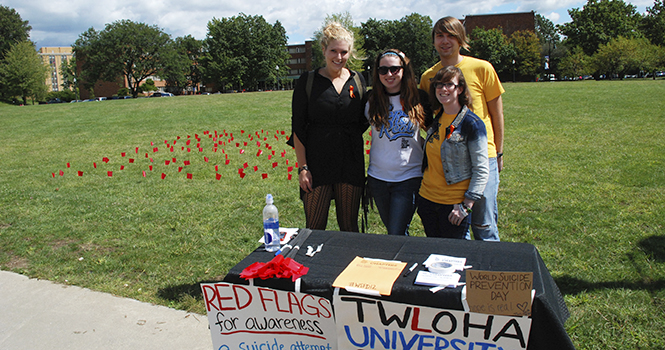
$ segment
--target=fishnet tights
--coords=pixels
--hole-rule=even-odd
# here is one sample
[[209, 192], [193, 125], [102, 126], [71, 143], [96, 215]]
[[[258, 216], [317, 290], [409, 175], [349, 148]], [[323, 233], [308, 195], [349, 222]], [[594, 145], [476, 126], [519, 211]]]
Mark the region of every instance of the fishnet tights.
[[359, 232], [358, 221], [358, 215], [363, 188], [343, 183], [337, 184], [336, 184], [315, 187], [310, 193], [305, 193], [302, 198], [306, 217], [306, 227], [310, 229], [325, 230], [327, 225], [330, 202], [334, 197], [335, 200], [337, 219], [340, 231], [355, 232]]

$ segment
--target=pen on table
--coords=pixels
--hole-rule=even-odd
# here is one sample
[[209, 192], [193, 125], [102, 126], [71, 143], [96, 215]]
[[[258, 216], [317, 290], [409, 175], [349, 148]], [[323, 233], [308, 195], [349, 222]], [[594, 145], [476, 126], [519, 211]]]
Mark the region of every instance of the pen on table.
[[408, 271], [404, 273], [403, 277], [407, 277], [411, 272], [413, 272], [418, 265], [417, 261], [416, 263], [415, 263], [410, 267]]

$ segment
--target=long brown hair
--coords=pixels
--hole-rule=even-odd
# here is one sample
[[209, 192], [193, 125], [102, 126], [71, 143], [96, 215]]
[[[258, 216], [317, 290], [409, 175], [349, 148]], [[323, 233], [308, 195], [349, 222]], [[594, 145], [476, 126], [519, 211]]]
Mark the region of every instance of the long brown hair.
[[425, 112], [420, 100], [417, 86], [413, 70], [409, 60], [400, 50], [394, 49], [388, 49], [379, 54], [375, 61], [373, 73], [373, 81], [374, 87], [369, 97], [369, 120], [370, 124], [377, 128], [383, 125], [388, 125], [389, 121], [388, 118], [390, 101], [389, 96], [380, 80], [378, 70], [381, 59], [387, 55], [396, 55], [400, 60], [403, 68], [403, 73], [400, 86], [400, 98], [403, 110], [408, 116], [411, 121], [423, 129], [425, 118]]

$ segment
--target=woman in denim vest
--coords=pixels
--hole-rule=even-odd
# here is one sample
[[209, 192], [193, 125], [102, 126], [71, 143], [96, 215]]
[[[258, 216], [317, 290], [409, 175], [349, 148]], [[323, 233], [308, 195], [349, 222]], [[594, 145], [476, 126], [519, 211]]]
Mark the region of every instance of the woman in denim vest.
[[427, 135], [424, 148], [425, 154], [423, 162], [423, 178], [418, 199], [418, 213], [421, 218], [427, 237], [464, 238], [469, 225], [467, 217], [472, 211], [474, 202], [481, 198], [488, 180], [489, 168], [486, 128], [481, 119], [467, 108], [471, 104], [469, 90], [461, 70], [453, 66], [449, 66], [440, 70], [430, 82], [430, 99], [433, 109], [441, 109]]

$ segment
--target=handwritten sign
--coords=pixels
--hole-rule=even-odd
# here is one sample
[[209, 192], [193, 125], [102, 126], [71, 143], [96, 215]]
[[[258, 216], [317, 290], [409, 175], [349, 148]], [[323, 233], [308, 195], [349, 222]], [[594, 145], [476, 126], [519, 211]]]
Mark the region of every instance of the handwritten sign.
[[467, 301], [470, 311], [487, 314], [515, 316], [530, 316], [531, 312], [531, 292], [533, 288], [533, 272], [507, 272], [468, 270], [466, 272], [466, 284]]
[[204, 302], [206, 307], [214, 349], [239, 350], [260, 349], [280, 350], [303, 349], [302, 344], [307, 344], [309, 349], [321, 349], [332, 350], [337, 349], [336, 331], [331, 303], [328, 299], [308, 294], [282, 291], [266, 288], [224, 283], [202, 283], [201, 287]]
[[356, 257], [334, 281], [333, 286], [368, 294], [381, 295], [390, 295], [394, 283], [397, 278], [406, 265], [404, 262]]
[[370, 349], [377, 350], [458, 349], [526, 349], [532, 321], [530, 318], [492, 315], [403, 304], [362, 297], [336, 295], [333, 300], [336, 318], [338, 349], [343, 350]]

